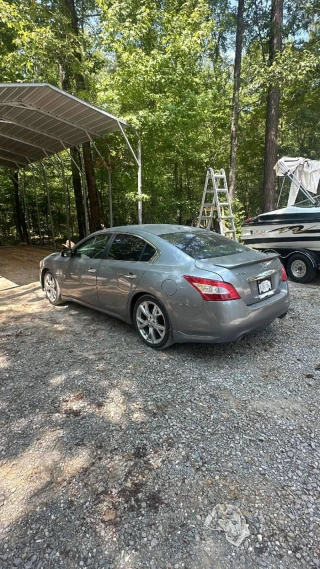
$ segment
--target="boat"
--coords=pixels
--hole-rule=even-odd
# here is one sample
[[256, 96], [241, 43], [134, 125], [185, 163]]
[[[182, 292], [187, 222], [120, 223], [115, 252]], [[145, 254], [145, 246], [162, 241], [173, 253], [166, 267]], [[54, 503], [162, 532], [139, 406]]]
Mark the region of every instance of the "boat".
[[[304, 158], [294, 158], [284, 157], [278, 161], [275, 166], [276, 174], [290, 180], [291, 184], [288, 200], [286, 207], [252, 217], [246, 220], [242, 225], [241, 236], [244, 243], [248, 246], [266, 252], [277, 252], [281, 257], [289, 275], [293, 280], [304, 283], [313, 280], [320, 266], [320, 196], [317, 192], [320, 176], [320, 161], [311, 160]], [[279, 204], [281, 198], [282, 186], [278, 203]], [[299, 197], [304, 199], [297, 201]]]

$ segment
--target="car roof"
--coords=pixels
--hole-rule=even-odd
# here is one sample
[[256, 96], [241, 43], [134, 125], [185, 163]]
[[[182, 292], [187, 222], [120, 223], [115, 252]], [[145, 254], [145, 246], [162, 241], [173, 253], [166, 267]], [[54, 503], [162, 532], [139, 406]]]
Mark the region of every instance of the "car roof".
[[197, 228], [188, 226], [169, 224], [142, 224], [140, 225], [131, 225], [121, 226], [110, 228], [103, 230], [103, 232], [116, 232], [139, 233], [147, 233], [160, 236], [163, 234], [183, 232], [193, 232], [198, 231], [202, 232], [205, 230]]

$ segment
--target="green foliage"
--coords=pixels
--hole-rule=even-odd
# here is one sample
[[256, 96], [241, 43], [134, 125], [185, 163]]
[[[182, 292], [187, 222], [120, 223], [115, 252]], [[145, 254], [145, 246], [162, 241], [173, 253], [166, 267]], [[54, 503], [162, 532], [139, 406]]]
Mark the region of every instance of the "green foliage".
[[244, 220], [246, 219], [244, 207], [240, 200], [236, 197], [232, 202], [232, 212], [234, 216], [234, 220], [236, 231], [239, 240], [241, 237], [241, 226]]
[[177, 208], [184, 220], [196, 214], [201, 197], [206, 168], [212, 162], [212, 155], [225, 154], [220, 141], [226, 142], [229, 120], [227, 108], [229, 95], [227, 69], [222, 67], [218, 81], [214, 79], [214, 70], [209, 60], [209, 53], [213, 50], [215, 24], [209, 13], [208, 2], [166, 2], [165, 9], [161, 10], [157, 2], [147, 1], [139, 4], [138, 9], [135, 2], [110, 2], [107, 8], [102, 2], [103, 18], [101, 37], [107, 53], [108, 64], [99, 77], [100, 90], [98, 101], [106, 102], [113, 112], [122, 116], [139, 130], [142, 139], [143, 157], [143, 190], [150, 196], [149, 207], [144, 209], [147, 222], [171, 218], [175, 220]]
[[[61, 87], [67, 73], [70, 91], [124, 119], [139, 131], [142, 144], [144, 222], [191, 222], [199, 210], [207, 166], [228, 170], [229, 163], [235, 21], [235, 9], [227, 0], [84, 0], [75, 2], [78, 30], [75, 34], [67, 2], [63, 0], [0, 0], [0, 47], [1, 51], [0, 78], [2, 82], [46, 81]], [[245, 47], [243, 56], [237, 167], [237, 199], [234, 205], [238, 230], [244, 217], [261, 212], [266, 93], [270, 84], [277, 83], [281, 88], [281, 100], [279, 132], [279, 155], [301, 155], [319, 159], [319, 23], [315, 16], [317, 3], [311, 0], [303, 8], [301, 3], [291, 0], [286, 7], [283, 50], [271, 67], [268, 63], [268, 41], [270, 29], [270, 3], [247, 2], [245, 13]], [[112, 172], [114, 222], [118, 224], [137, 222], [137, 166], [121, 135], [113, 134], [98, 142], [100, 151], [107, 162], [109, 146]], [[3, 236], [14, 232], [12, 181], [4, 169], [0, 176], [0, 225]], [[49, 168], [49, 174], [53, 218], [56, 232], [64, 236], [66, 232], [63, 187], [54, 169]], [[105, 224], [109, 219], [108, 174], [100, 158], [94, 155], [98, 188]], [[39, 234], [35, 198], [31, 174], [26, 173], [26, 203], [31, 229], [34, 235]], [[41, 229], [46, 234], [50, 233], [47, 199], [37, 178], [36, 188]], [[64, 155], [69, 191], [68, 195], [73, 235], [77, 232], [76, 213], [69, 160]], [[129, 129], [128, 136], [133, 147], [137, 149], [137, 136]]]

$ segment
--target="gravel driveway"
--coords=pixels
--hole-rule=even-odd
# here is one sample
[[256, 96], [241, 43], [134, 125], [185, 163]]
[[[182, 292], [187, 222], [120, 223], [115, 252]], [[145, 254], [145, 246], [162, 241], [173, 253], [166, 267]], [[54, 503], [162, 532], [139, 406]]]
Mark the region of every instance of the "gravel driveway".
[[[288, 317], [234, 345], [177, 345], [160, 353], [144, 346], [130, 327], [114, 319], [70, 303], [59, 307], [51, 307], [36, 283], [5, 290], [0, 295], [0, 569], [121, 569], [236, 569], [320, 567], [320, 523], [319, 510], [320, 470], [319, 415], [320, 359], [320, 280], [310, 285], [291, 284], [292, 304]], [[209, 517], [216, 504], [230, 504], [239, 508], [250, 533], [238, 547], [227, 541], [225, 531]]]

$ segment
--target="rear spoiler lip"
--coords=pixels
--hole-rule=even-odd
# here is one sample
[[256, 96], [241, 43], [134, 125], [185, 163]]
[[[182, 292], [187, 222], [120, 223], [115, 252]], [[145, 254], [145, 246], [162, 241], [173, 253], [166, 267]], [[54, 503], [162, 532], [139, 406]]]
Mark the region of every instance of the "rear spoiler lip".
[[[245, 261], [240, 263], [236, 263], [231, 265], [223, 264], [219, 264], [219, 262], [212, 261], [212, 265], [227, 269], [232, 269], [249, 265], [253, 265], [254, 264], [267, 262], [280, 257], [280, 255], [278, 254], [273, 254], [264, 258], [247, 261]], [[205, 261], [200, 259], [196, 259], [196, 264], [197, 262], [198, 261]]]

